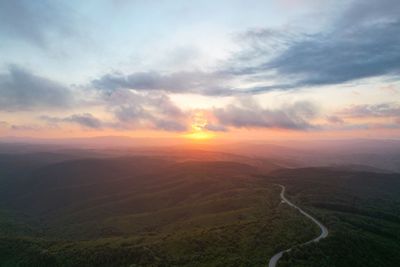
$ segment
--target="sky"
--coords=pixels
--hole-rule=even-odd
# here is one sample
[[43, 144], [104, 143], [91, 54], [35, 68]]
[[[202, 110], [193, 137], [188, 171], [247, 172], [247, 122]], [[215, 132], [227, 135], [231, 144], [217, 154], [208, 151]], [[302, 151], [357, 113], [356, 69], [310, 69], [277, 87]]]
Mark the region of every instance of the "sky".
[[43, 138], [59, 138], [105, 136], [206, 139], [255, 139], [260, 140], [287, 139], [400, 138], [400, 0], [270, 0], [204, 0], [200, 1], [174, 0], [116, 0], [60, 1], [0, 0], [0, 136]]

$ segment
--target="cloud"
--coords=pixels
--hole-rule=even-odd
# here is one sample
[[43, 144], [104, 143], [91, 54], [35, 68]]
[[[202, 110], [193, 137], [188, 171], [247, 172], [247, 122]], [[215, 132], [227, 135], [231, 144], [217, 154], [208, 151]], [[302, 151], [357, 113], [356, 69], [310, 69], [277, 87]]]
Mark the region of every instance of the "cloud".
[[266, 29], [250, 30], [246, 35], [251, 46], [247, 47], [234, 58], [232, 67], [226, 71], [239, 76], [257, 76], [260, 82], [270, 79], [271, 75], [276, 82], [272, 85], [255, 87], [249, 91], [254, 93], [275, 90], [286, 90], [309, 86], [320, 86], [346, 83], [361, 79], [382, 76], [389, 76], [398, 77], [400, 73], [400, 2], [395, 0], [371, 1], [353, 1], [342, 13], [337, 20], [333, 20], [330, 26], [318, 33], [310, 34], [282, 34], [274, 30]]
[[223, 132], [228, 131], [227, 127], [226, 127], [222, 125], [214, 124], [207, 123], [204, 128], [205, 129], [209, 131], [219, 132]]
[[38, 131], [43, 130], [43, 127], [39, 125], [35, 124], [11, 124], [5, 121], [0, 121], [0, 130], [4, 130], [23, 131]]
[[366, 1], [362, 0], [358, 0], [350, 3], [346, 10], [335, 20], [336, 28], [352, 28], [355, 24], [355, 26], [362, 25], [369, 25], [382, 22], [387, 22], [394, 21], [398, 20], [400, 12], [400, 2], [396, 0], [370, 0]]
[[329, 115], [331, 116], [327, 116], [326, 119], [329, 123], [339, 125], [344, 124], [344, 120], [338, 116], [334, 115]]
[[39, 118], [51, 124], [57, 125], [59, 123], [65, 123], [63, 122], [71, 123], [75, 123], [82, 126], [86, 128], [97, 129], [99, 129], [103, 127], [103, 122], [89, 113], [85, 113], [81, 114], [74, 114], [70, 116], [61, 118], [57, 117], [46, 116], [42, 116]]
[[154, 72], [137, 72], [126, 75], [121, 73], [112, 73], [106, 74], [99, 78], [92, 81], [92, 86], [102, 91], [109, 92], [119, 89], [133, 89], [137, 91], [164, 91], [170, 93], [195, 93], [207, 95], [230, 95], [234, 93], [234, 91], [222, 85], [231, 79], [227, 74], [216, 72], [209, 72], [209, 73], [200, 71], [184, 72], [176, 72], [165, 74]]
[[108, 111], [114, 115], [116, 121], [113, 127], [124, 129], [146, 128], [170, 131], [185, 131], [187, 128], [187, 114], [186, 114], [174, 104], [166, 94], [158, 92], [150, 92], [146, 93], [140, 92], [135, 92], [131, 90], [118, 89], [110, 93], [102, 93], [101, 96]]
[[38, 125], [32, 124], [17, 125], [13, 124], [10, 128], [13, 130], [20, 131], [38, 131], [43, 129], [42, 127]]
[[376, 117], [400, 117], [400, 104], [396, 103], [382, 103], [378, 104], [369, 105], [371, 104], [357, 105], [353, 105], [342, 110], [337, 112], [338, 115], [345, 117], [359, 118]]
[[14, 111], [53, 108], [64, 108], [70, 106], [73, 102], [74, 97], [68, 88], [56, 82], [43, 77], [38, 76], [17, 66], [12, 66], [8, 68], [8, 72], [0, 74], [0, 110], [7, 111]]
[[[393, 102], [389, 103], [369, 104], [352, 105], [338, 111], [331, 115], [326, 117], [326, 120], [329, 124], [322, 126], [326, 130], [345, 130], [368, 129], [398, 129], [400, 126], [400, 104], [398, 103]], [[346, 119], [356, 119], [351, 122]]]
[[278, 75], [283, 75], [284, 77], [296, 79], [296, 86], [306, 86], [338, 84], [360, 79], [388, 75], [398, 75], [400, 71], [400, 48], [398, 45], [400, 42], [400, 22], [392, 22], [394, 23], [381, 24], [358, 28], [347, 36], [340, 36], [337, 34], [318, 34], [300, 42], [295, 43], [281, 55], [262, 66], [262, 68], [273, 69], [277, 71]]
[[89, 129], [109, 129], [124, 130], [147, 129], [170, 131], [180, 132], [187, 130], [187, 114], [178, 108], [170, 99], [167, 95], [160, 93], [140, 93], [129, 90], [119, 89], [109, 93], [100, 92], [95, 98], [94, 103], [103, 107], [112, 117], [108, 120], [101, 119], [96, 117], [90, 113], [73, 114], [65, 117], [59, 117], [44, 115], [38, 117], [52, 126], [57, 126], [64, 123], [73, 123]]
[[[342, 84], [366, 78], [386, 76], [399, 77], [400, 71], [400, 2], [393, 0], [379, 0], [364, 1], [358, 0], [346, 5], [337, 19], [333, 19], [330, 25], [320, 32], [310, 34], [298, 32], [293, 29], [273, 29], [263, 28], [251, 29], [238, 35], [239, 43], [242, 47], [239, 51], [233, 54], [231, 58], [214, 71], [206, 72], [199, 71], [185, 72], [175, 72], [167, 74], [156, 72], [138, 72], [125, 75], [120, 73], [110, 73], [92, 81], [92, 85], [99, 89], [108, 91], [123, 88], [133, 89], [139, 91], [161, 90], [170, 93], [191, 93], [215, 96], [227, 96], [231, 95], [256, 94], [274, 90], [292, 90], [303, 87]], [[237, 81], [243, 82], [239, 89]], [[242, 86], [248, 84], [247, 88]]]
[[71, 116], [64, 119], [66, 121], [72, 122], [85, 126], [85, 127], [97, 129], [102, 127], [102, 122], [91, 114], [89, 113], [85, 113], [83, 114], [75, 114]]
[[240, 128], [277, 128], [297, 130], [303, 130], [317, 128], [310, 121], [315, 118], [318, 112], [317, 108], [311, 102], [297, 102], [293, 104], [283, 106], [277, 109], [271, 109], [263, 108], [257, 103], [251, 99], [243, 101], [242, 99], [238, 105], [232, 104], [224, 108], [215, 109], [213, 112], [219, 123], [224, 126], [230, 126]]
[[232, 70], [221, 70], [213, 72], [203, 72], [199, 71], [189, 72], [173, 72], [168, 74], [164, 74], [157, 72], [137, 72], [126, 75], [121, 73], [112, 73], [106, 74], [99, 78], [92, 81], [91, 86], [106, 93], [110, 93], [118, 89], [128, 89], [140, 92], [162, 91], [168, 93], [189, 93], [210, 96], [228, 96], [249, 95], [271, 90], [288, 89], [296, 86], [287, 84], [260, 86], [253, 86], [246, 88], [239, 88], [233, 85], [239, 75]]
[[31, 43], [40, 47], [46, 47], [48, 39], [52, 36], [56, 35], [67, 36], [72, 34], [72, 29], [71, 27], [73, 20], [67, 16], [67, 7], [57, 2], [59, 4], [55, 6], [54, 1], [49, 1], [45, 0], [41, 1], [17, 0], [5, 0], [0, 2], [0, 37], [5, 38], [5, 37], [19, 39]]
[[350, 123], [332, 126], [333, 125], [326, 125], [322, 126], [323, 131], [324, 130], [347, 131], [359, 130], [380, 129], [400, 129], [400, 124], [395, 120], [396, 121], [378, 123], [377, 122], [371, 123], [373, 122], [365, 123]]

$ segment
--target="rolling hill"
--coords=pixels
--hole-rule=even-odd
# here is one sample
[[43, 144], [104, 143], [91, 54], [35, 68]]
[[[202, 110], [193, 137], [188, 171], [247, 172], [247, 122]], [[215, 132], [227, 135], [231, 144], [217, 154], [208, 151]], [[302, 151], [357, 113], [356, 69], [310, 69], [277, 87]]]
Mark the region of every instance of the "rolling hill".
[[[3, 266], [263, 266], [277, 249], [309, 239], [318, 229], [291, 209], [280, 204], [279, 189], [255, 175], [259, 172], [259, 168], [247, 164], [229, 161], [186, 161], [155, 156], [127, 156], [114, 158], [75, 159], [52, 163], [45, 160], [31, 168], [17, 183], [3, 183], [4, 192], [1, 196], [0, 261]], [[19, 176], [17, 172], [6, 176], [11, 179]]]
[[283, 267], [287, 266], [310, 267], [354, 267], [377, 266], [396, 267], [400, 261], [399, 253], [400, 247], [400, 175], [395, 173], [389, 174], [382, 173], [341, 168], [325, 167], [327, 168], [306, 168], [287, 170], [280, 170], [272, 173], [272, 181], [280, 183], [286, 186], [287, 192], [291, 199], [322, 220], [330, 230], [330, 236], [316, 244], [312, 244], [306, 247], [300, 247], [285, 255], [278, 266]]

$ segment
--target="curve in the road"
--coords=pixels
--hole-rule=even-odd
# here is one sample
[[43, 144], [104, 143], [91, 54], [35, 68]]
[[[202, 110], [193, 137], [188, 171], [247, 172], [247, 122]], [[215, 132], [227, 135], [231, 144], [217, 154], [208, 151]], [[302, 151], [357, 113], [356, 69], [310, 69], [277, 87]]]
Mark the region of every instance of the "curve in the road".
[[[312, 216], [291, 202], [284, 195], [286, 187], [282, 185], [278, 185], [282, 188], [280, 195], [281, 198], [283, 202], [296, 209], [302, 214], [314, 222], [321, 230], [321, 234], [317, 237], [307, 242], [297, 245], [295, 246], [302, 246], [313, 242], [317, 242], [321, 240], [322, 239], [327, 237], [329, 232], [327, 228], [320, 222]], [[269, 267], [276, 267], [277, 264], [279, 260], [283, 255], [283, 254], [291, 251], [293, 247], [279, 252], [272, 257], [269, 262]]]

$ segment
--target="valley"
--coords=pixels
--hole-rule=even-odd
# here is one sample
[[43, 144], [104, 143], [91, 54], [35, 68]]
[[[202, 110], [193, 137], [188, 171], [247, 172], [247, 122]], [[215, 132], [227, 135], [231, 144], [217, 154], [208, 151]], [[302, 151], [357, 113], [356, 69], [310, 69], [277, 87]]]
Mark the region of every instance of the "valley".
[[271, 258], [275, 262], [272, 266], [396, 266], [400, 231], [400, 179], [397, 173], [364, 171], [346, 166], [296, 168], [278, 165], [281, 161], [209, 151], [183, 150], [170, 151], [168, 155], [162, 150], [135, 153], [131, 151], [83, 150], [57, 150], [37, 152], [2, 153], [0, 157], [1, 174], [0, 219], [0, 266], [266, 266]]

